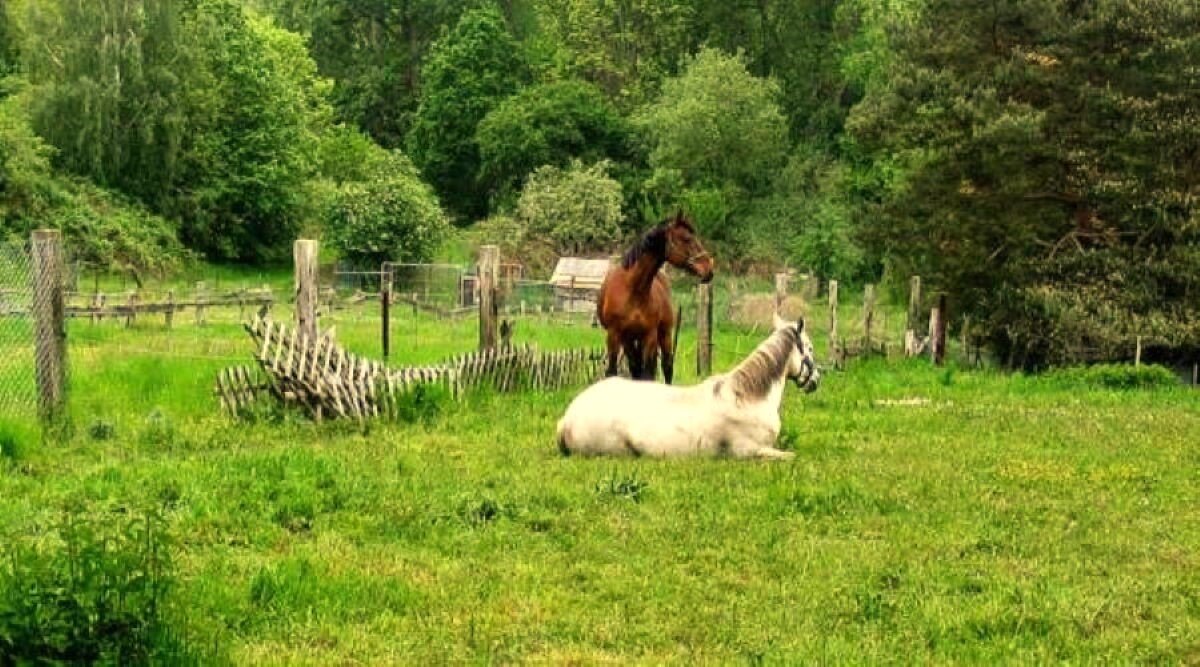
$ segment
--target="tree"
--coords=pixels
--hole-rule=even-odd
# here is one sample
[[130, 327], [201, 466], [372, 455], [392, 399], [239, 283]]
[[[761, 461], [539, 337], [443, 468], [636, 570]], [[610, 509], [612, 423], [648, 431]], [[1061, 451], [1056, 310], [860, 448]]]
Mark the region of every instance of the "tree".
[[536, 170], [529, 178], [517, 203], [516, 216], [524, 226], [524, 242], [543, 244], [559, 255], [576, 255], [607, 251], [621, 236], [620, 226], [622, 197], [620, 184], [606, 175], [607, 163], [601, 162], [587, 166], [576, 160], [564, 169], [552, 166], [544, 166]]
[[688, 3], [677, 0], [534, 0], [545, 51], [549, 51], [550, 66], [562, 77], [580, 77], [597, 85], [610, 97], [627, 109], [639, 105], [652, 97], [664, 77], [675, 73], [680, 56], [690, 50], [693, 40], [690, 29], [693, 12]]
[[469, 0], [258, 0], [286, 27], [309, 36], [310, 51], [322, 74], [335, 82], [331, 97], [339, 119], [361, 129], [382, 145], [390, 148], [402, 145], [416, 108], [421, 81], [421, 69], [431, 44], [445, 24], [452, 24], [474, 2]]
[[493, 6], [466, 12], [452, 31], [434, 45], [423, 74], [425, 81], [420, 101], [408, 140], [409, 153], [428, 181], [432, 184], [446, 206], [464, 222], [486, 214], [488, 194], [477, 182], [480, 165], [479, 151], [475, 139], [477, 128], [482, 119], [505, 98], [515, 93], [523, 81], [525, 68], [517, 43], [509, 32], [499, 11]]
[[377, 266], [386, 261], [409, 262], [429, 262], [449, 232], [449, 224], [429, 186], [422, 181], [416, 169], [406, 157], [395, 151], [386, 153], [374, 148], [364, 180], [345, 183], [334, 197], [324, 226], [343, 257], [364, 266]]
[[742, 56], [730, 56], [713, 49], [704, 49], [689, 61], [683, 74], [666, 81], [656, 101], [638, 115], [637, 121], [646, 133], [652, 147], [649, 158], [652, 168], [678, 170], [685, 184], [692, 186], [733, 186], [752, 194], [760, 193], [769, 187], [772, 175], [786, 160], [788, 144], [786, 122], [776, 101], [780, 89], [773, 81], [754, 77], [747, 71]]
[[137, 198], [159, 214], [180, 219], [184, 241], [215, 259], [263, 260], [283, 252], [304, 211], [298, 196], [312, 169], [312, 151], [321, 128], [328, 125], [327, 83], [319, 79], [300, 38], [248, 14], [237, 0], [97, 0], [93, 2], [51, 0], [32, 11], [31, 47], [25, 50], [35, 91], [34, 128], [57, 149], [55, 165]]
[[1194, 195], [1200, 185], [1200, 128], [1185, 119], [1200, 103], [1200, 76], [1194, 66], [1200, 46], [1195, 26], [1200, 16], [1194, 3], [1162, 0], [1150, 11], [1136, 2], [1069, 3], [1052, 0], [1007, 0], [984, 4], [931, 0], [906, 29], [893, 31], [895, 56], [891, 85], [878, 87], [854, 112], [849, 125], [857, 144], [899, 168], [863, 236], [903, 275], [915, 270], [952, 296], [952, 307], [985, 324], [995, 344], [1014, 364], [1029, 366], [1102, 357], [1131, 349], [1134, 335], [1154, 335], [1179, 347], [1200, 347], [1200, 272], [1200, 221]]
[[476, 138], [480, 153], [480, 180], [495, 197], [501, 199], [518, 190], [523, 179], [536, 168], [543, 165], [565, 166], [573, 157], [591, 163], [606, 158], [617, 160], [629, 159], [632, 153], [631, 128], [594, 86], [577, 80], [569, 80], [531, 86], [503, 102], [490, 112], [479, 125]]
[[9, 10], [7, 0], [0, 0], [0, 78], [16, 71], [19, 63], [18, 37], [9, 16]]
[[218, 259], [268, 260], [286, 251], [302, 219], [304, 207], [300, 198], [305, 182], [314, 175], [320, 135], [329, 129], [332, 114], [327, 101], [328, 83], [321, 79], [299, 36], [273, 26], [269, 21], [247, 15], [238, 3], [228, 0], [201, 0], [195, 13], [190, 15], [187, 30], [198, 39], [203, 66], [206, 95], [193, 121], [196, 135], [186, 157], [186, 175], [178, 187], [186, 193], [170, 210], [182, 219], [184, 241]]

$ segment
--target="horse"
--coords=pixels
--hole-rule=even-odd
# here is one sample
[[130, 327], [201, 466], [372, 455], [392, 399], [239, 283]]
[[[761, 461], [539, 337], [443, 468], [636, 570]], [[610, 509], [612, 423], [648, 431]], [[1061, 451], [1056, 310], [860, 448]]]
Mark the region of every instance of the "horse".
[[617, 376], [619, 355], [623, 349], [633, 379], [655, 381], [660, 350], [664, 379], [668, 385], [673, 381], [674, 343], [671, 334], [676, 324], [676, 317], [672, 310], [668, 279], [660, 270], [665, 262], [687, 271], [706, 283], [712, 280], [714, 263], [699, 241], [692, 223], [679, 212], [672, 220], [666, 221], [645, 233], [624, 255], [619, 265], [610, 268], [602, 282], [597, 301], [597, 320], [605, 328], [608, 361], [606, 376]]
[[803, 320], [788, 323], [776, 315], [772, 334], [729, 373], [712, 376], [696, 386], [680, 387], [636, 381], [621, 377], [606, 378], [585, 389], [571, 403], [557, 425], [558, 448], [563, 455], [654, 457], [658, 458], [703, 455], [738, 458], [789, 459], [795, 455], [774, 447], [781, 428], [779, 409], [787, 379], [808, 392], [816, 391], [821, 375], [815, 363], [812, 342], [803, 329]]

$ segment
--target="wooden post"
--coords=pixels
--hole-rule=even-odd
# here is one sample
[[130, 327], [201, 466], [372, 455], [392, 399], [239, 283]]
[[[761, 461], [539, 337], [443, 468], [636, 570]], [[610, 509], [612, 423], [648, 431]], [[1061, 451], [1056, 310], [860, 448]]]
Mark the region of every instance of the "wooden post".
[[303, 239], [295, 241], [293, 251], [294, 265], [295, 313], [298, 332], [310, 341], [316, 340], [318, 330], [317, 311], [318, 285], [318, 241]]
[[1193, 363], [1192, 382], [1192, 386], [1195, 387], [1200, 385], [1200, 363]]
[[129, 328], [135, 323], [139, 299], [136, 289], [129, 292], [127, 299], [126, 327]]
[[938, 304], [932, 312], [930, 330], [930, 337], [931, 359], [935, 365], [940, 366], [944, 364], [946, 340], [946, 329], [947, 315], [945, 294], [940, 294], [938, 300]]
[[775, 313], [782, 316], [782, 306], [787, 297], [788, 290], [789, 274], [785, 272], [779, 272], [775, 274]]
[[865, 354], [871, 354], [872, 327], [874, 322], [876, 297], [875, 292], [875, 285], [869, 284], [865, 286], [864, 293], [863, 327], [864, 331], [863, 348]]
[[61, 234], [56, 230], [37, 230], [32, 233], [31, 244], [33, 279], [33, 304], [35, 347], [35, 371], [39, 394], [39, 413], [44, 422], [51, 422], [60, 415], [66, 398], [66, 355], [65, 300], [63, 280], [63, 258]]
[[697, 288], [697, 376], [702, 379], [707, 377], [711, 374], [712, 364], [712, 317], [713, 309], [711, 283], [700, 283]]
[[381, 303], [381, 339], [382, 355], [385, 362], [389, 359], [390, 353], [390, 312], [392, 281], [392, 275], [391, 271], [384, 269], [381, 278], [381, 287], [380, 291]]
[[167, 294], [166, 308], [164, 312], [164, 319], [166, 328], [168, 329], [172, 328], [175, 305], [174, 290], [169, 290]]
[[1142, 354], [1142, 338], [1140, 335], [1136, 337], [1135, 360], [1135, 368], [1140, 367]]
[[831, 363], [836, 363], [838, 357], [837, 353], [838, 329], [838, 280], [830, 280], [828, 288], [829, 324], [828, 345], [828, 350], [829, 358]]
[[479, 343], [480, 349], [494, 349], [497, 343], [498, 331], [497, 318], [498, 310], [496, 298], [497, 294], [497, 282], [500, 253], [499, 247], [495, 245], [480, 246], [478, 265], [479, 303], [479, 320], [480, 330]]
[[910, 280], [910, 296], [904, 337], [904, 353], [906, 357], [912, 357], [919, 354], [919, 340], [918, 327], [920, 315], [921, 293], [921, 280], [919, 276], [912, 276]]
[[195, 288], [195, 303], [196, 303], [194, 316], [196, 326], [204, 326], [205, 320], [206, 286], [204, 282], [197, 282]]

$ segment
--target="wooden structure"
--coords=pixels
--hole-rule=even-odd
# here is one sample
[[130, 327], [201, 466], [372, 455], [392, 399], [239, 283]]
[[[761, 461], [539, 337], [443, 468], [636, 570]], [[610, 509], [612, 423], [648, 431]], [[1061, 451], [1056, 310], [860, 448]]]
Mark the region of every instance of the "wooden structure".
[[328, 335], [319, 335], [315, 339], [302, 335], [298, 329], [258, 316], [244, 326], [257, 347], [257, 370], [244, 365], [227, 368], [218, 373], [214, 390], [225, 412], [236, 415], [261, 400], [272, 399], [304, 409], [312, 418], [396, 418], [402, 396], [419, 385], [441, 385], [456, 399], [469, 389], [485, 387], [498, 391], [553, 390], [590, 383], [603, 376], [605, 358], [602, 349], [542, 351], [530, 346], [485, 349], [473, 353], [455, 356], [432, 366], [395, 368], [348, 353]]
[[610, 259], [589, 259], [570, 257], [561, 257], [558, 261], [549, 281], [554, 291], [556, 309], [571, 312], [589, 312], [595, 310], [597, 297], [605, 276], [611, 265]]

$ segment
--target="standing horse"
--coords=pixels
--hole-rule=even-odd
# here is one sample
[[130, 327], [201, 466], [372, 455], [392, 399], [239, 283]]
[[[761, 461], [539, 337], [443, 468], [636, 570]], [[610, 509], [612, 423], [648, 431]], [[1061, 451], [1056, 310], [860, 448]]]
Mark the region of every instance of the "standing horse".
[[625, 254], [619, 266], [610, 268], [601, 286], [597, 302], [597, 318], [607, 333], [606, 342], [608, 358], [607, 376], [617, 375], [619, 353], [624, 350], [632, 378], [653, 381], [656, 375], [659, 354], [661, 350], [664, 380], [670, 385], [673, 378], [674, 344], [671, 334], [676, 324], [671, 302], [669, 283], [660, 270], [665, 262], [696, 275], [705, 283], [713, 278], [713, 260], [700, 243], [692, 223], [679, 212], [674, 219], [647, 231]]
[[809, 392], [816, 390], [821, 376], [813, 360], [813, 345], [803, 330], [803, 322], [789, 323], [776, 316], [774, 332], [731, 372], [714, 376], [693, 387], [675, 387], [612, 376], [592, 385], [573, 400], [557, 427], [558, 445], [563, 454], [669, 457], [701, 454], [739, 458], [789, 459], [794, 454], [774, 448], [781, 426], [779, 408], [788, 378]]

